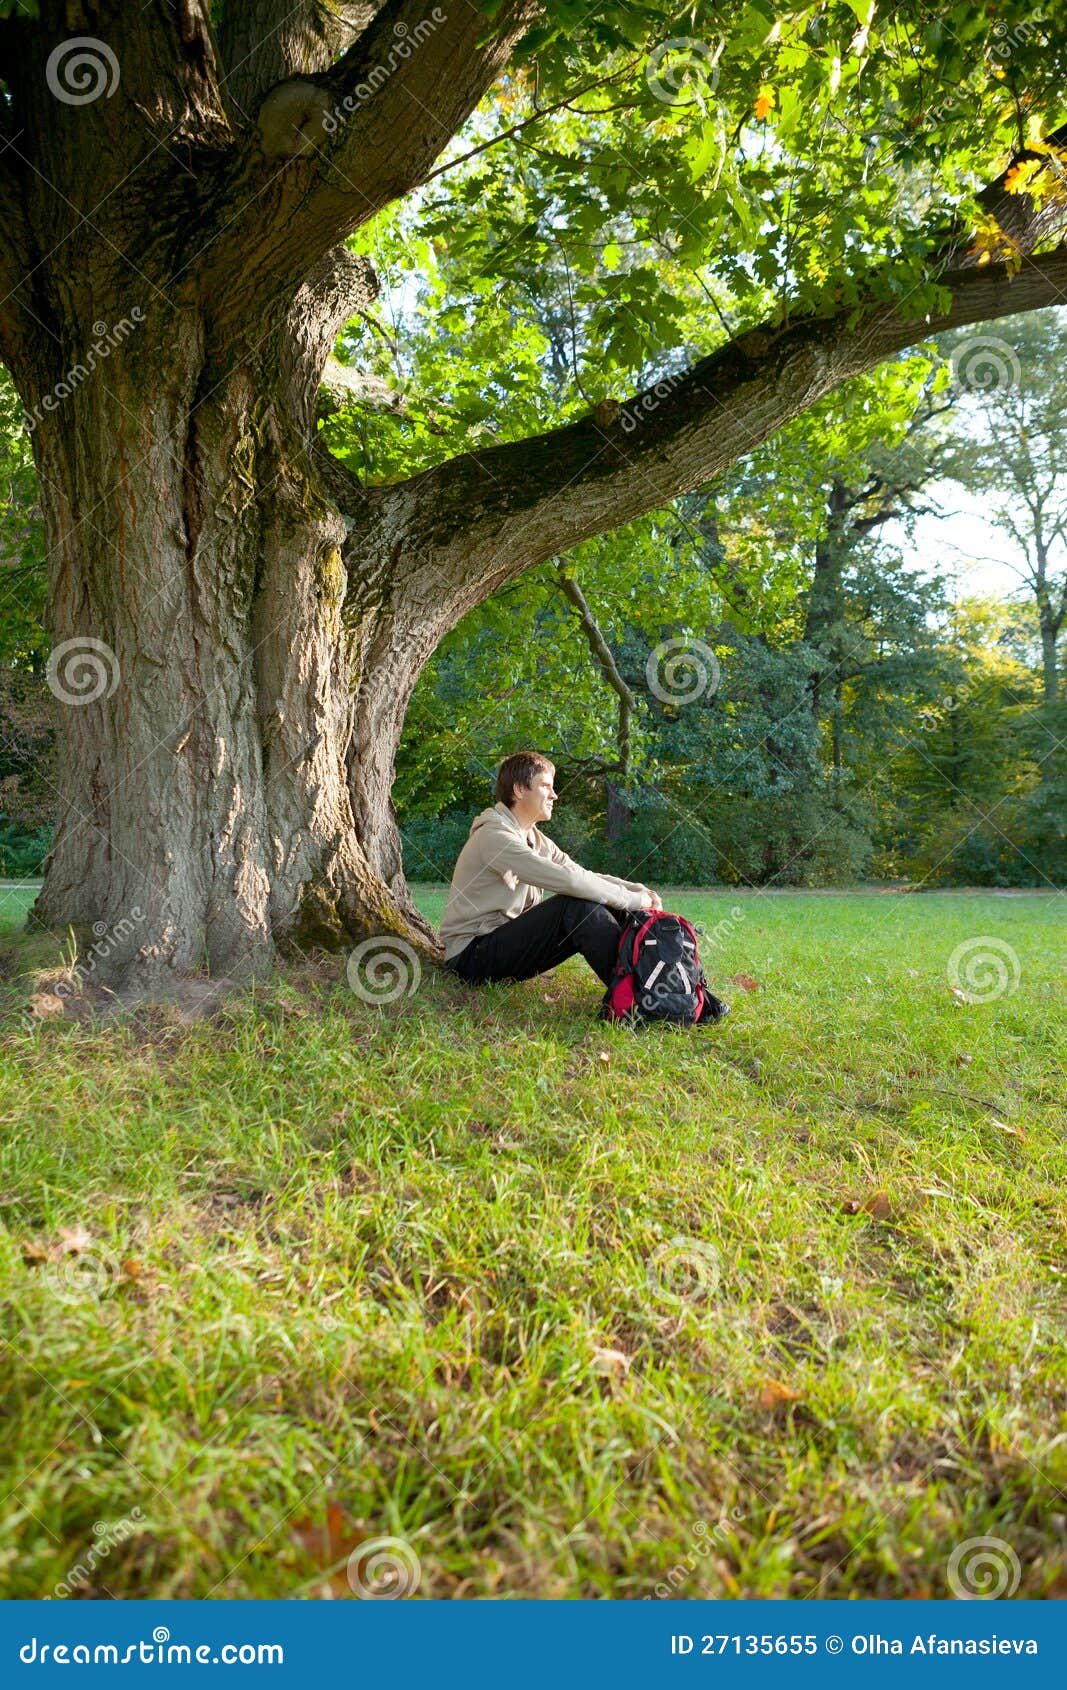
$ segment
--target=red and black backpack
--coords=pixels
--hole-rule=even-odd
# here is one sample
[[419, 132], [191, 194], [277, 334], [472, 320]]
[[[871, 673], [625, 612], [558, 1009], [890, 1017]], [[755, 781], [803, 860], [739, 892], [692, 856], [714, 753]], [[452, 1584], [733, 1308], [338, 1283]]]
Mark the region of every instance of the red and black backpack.
[[600, 1018], [612, 1023], [636, 1026], [657, 1020], [690, 1025], [706, 1025], [725, 1017], [729, 1007], [710, 992], [699, 959], [696, 930], [684, 917], [668, 912], [645, 910], [631, 915], [621, 935], [615, 968], [600, 1009]]

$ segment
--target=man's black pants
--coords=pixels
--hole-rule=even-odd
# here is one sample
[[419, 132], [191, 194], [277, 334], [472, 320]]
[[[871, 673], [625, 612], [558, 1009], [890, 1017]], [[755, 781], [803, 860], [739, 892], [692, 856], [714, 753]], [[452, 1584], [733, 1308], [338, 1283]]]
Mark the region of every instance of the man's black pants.
[[607, 987], [617, 959], [619, 941], [628, 916], [623, 912], [615, 912], [606, 905], [573, 896], [554, 896], [470, 943], [445, 965], [470, 985], [506, 980], [524, 980], [551, 969], [576, 954], [580, 953]]

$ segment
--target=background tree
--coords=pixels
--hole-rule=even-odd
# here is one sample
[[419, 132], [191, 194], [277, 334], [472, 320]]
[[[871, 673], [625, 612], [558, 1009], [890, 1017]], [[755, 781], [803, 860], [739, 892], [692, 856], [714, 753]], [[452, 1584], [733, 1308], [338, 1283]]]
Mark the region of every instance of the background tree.
[[954, 609], [945, 631], [946, 679], [952, 678], [944, 695], [919, 710], [920, 727], [892, 758], [884, 853], [885, 866], [931, 883], [1054, 886], [1067, 882], [1067, 846], [1062, 819], [1067, 811], [1067, 770], [1062, 752], [1063, 722], [1056, 734], [1042, 705], [1041, 662], [1028, 662], [1017, 638], [1018, 610], [987, 600], [962, 600]]
[[1006, 541], [1013, 564], [1035, 606], [1040, 635], [1045, 704], [1055, 706], [1059, 690], [1058, 642], [1067, 614], [1067, 327], [1063, 311], [1049, 311], [1028, 318], [1008, 319], [985, 344], [949, 339], [946, 344], [956, 362], [965, 418], [974, 436], [954, 439], [947, 468], [956, 480], [981, 498], [985, 518]]

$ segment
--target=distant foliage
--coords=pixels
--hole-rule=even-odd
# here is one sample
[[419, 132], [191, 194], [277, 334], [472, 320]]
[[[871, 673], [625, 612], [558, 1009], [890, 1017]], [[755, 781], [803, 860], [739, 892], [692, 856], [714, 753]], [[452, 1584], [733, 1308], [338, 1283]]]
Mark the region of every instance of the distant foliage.
[[7, 818], [0, 816], [0, 879], [31, 879], [39, 877], [52, 840], [52, 828], [48, 826], [29, 832], [9, 822]]

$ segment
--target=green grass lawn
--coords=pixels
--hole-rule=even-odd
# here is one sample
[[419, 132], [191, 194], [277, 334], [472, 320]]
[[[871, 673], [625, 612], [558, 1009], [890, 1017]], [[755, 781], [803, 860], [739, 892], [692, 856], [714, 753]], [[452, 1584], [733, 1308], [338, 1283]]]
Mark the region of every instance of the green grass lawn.
[[[375, 1538], [418, 1597], [940, 1597], [982, 1576], [969, 1540], [991, 1536], [1006, 1595], [1039, 1596], [1067, 1589], [1067, 1299], [1062, 896], [745, 894], [676, 893], [666, 901], [720, 935], [703, 959], [734, 1013], [715, 1031], [610, 1032], [594, 1019], [600, 986], [580, 961], [535, 982], [471, 991], [437, 970], [381, 1008], [361, 1001], [339, 961], [301, 968], [190, 1028], [161, 1008], [120, 1025], [23, 1020], [10, 942], [0, 1060], [0, 1255], [4, 1424], [0, 1585], [7, 1596], [301, 1597], [381, 1576]], [[978, 938], [1011, 947], [1018, 987], [978, 1003], [954, 994], [948, 968], [956, 948]], [[28, 897], [1, 892], [0, 923], [13, 927]], [[989, 988], [962, 961], [963, 990], [978, 998]], [[436, 918], [444, 895], [430, 888], [419, 901]], [[759, 990], [726, 983], [743, 971]]]

